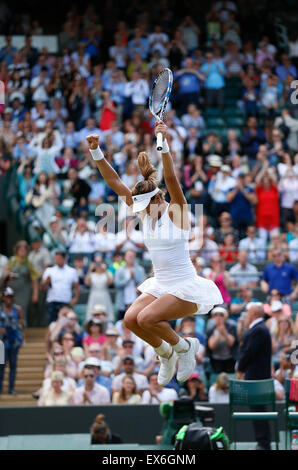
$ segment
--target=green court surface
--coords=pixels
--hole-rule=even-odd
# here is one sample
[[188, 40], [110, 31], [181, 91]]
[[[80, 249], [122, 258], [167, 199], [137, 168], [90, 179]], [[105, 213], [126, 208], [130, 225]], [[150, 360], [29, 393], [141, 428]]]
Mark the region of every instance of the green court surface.
[[[5, 450], [98, 450], [104, 451], [109, 450], [173, 450], [172, 446], [141, 445], [134, 443], [121, 444], [101, 445], [90, 445], [90, 434], [66, 434], [64, 435], [24, 435], [6, 436], [0, 438], [0, 451]], [[242, 442], [237, 444], [237, 450], [247, 450], [253, 448], [256, 444], [253, 442], [246, 443]], [[280, 431], [280, 450], [285, 449], [285, 433]], [[272, 450], [275, 450], [275, 444], [272, 442]], [[233, 444], [231, 449], [233, 451]]]

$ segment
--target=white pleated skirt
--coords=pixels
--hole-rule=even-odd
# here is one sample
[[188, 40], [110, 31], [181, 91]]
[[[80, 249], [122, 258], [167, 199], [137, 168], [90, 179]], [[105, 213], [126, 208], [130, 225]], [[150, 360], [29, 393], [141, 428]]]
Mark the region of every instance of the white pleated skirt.
[[216, 305], [223, 304], [223, 298], [216, 284], [211, 280], [206, 279], [197, 275], [193, 278], [175, 282], [175, 285], [170, 285], [155, 278], [154, 276], [147, 279], [136, 288], [142, 293], [148, 293], [158, 298], [166, 294], [170, 294], [183, 300], [197, 304], [198, 309], [195, 314], [206, 314]]

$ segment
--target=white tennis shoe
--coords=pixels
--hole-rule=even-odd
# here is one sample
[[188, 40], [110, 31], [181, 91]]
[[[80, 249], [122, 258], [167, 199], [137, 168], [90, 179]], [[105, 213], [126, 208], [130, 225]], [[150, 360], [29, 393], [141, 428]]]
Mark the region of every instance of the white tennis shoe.
[[177, 354], [173, 349], [172, 351], [172, 355], [168, 358], [158, 356], [160, 360], [161, 366], [160, 364], [160, 369], [158, 375], [158, 383], [160, 386], [164, 386], [168, 384], [173, 377], [175, 373], [177, 358], [178, 360]]
[[189, 343], [189, 347], [188, 351], [184, 352], [177, 353], [178, 355], [178, 363], [177, 380], [184, 383], [193, 372], [195, 368], [196, 364], [196, 359], [195, 357], [199, 349], [200, 341], [196, 338], [189, 337], [184, 339]]

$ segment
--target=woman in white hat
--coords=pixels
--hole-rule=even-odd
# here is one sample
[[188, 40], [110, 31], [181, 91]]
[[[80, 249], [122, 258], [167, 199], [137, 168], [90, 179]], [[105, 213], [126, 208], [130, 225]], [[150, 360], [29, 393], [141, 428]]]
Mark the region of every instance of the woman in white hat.
[[174, 170], [173, 162], [166, 139], [167, 126], [161, 123], [156, 123], [155, 134], [161, 132], [163, 136], [162, 162], [165, 182], [170, 198], [170, 203], [166, 202], [163, 192], [159, 189], [155, 176], [156, 170], [152, 165], [147, 154], [142, 151], [138, 156], [138, 166], [144, 179], [139, 181], [131, 191], [122, 181], [106, 160], [99, 146], [98, 135], [88, 135], [87, 140], [91, 155], [96, 160], [98, 168], [107, 184], [132, 207], [133, 212], [138, 213], [142, 221], [144, 238], [144, 242], [147, 247], [153, 263], [154, 275], [137, 287], [141, 294], [125, 313], [124, 322], [128, 328], [154, 348], [161, 361], [161, 365], [158, 377], [159, 384], [165, 386], [173, 377], [178, 359], [178, 368], [177, 377], [178, 381], [185, 381], [194, 370], [196, 363], [195, 356], [199, 347], [199, 341], [195, 338], [180, 338], [169, 324], [169, 320], [174, 320], [197, 313], [201, 314], [208, 313], [213, 306], [222, 303], [222, 297], [216, 285], [211, 281], [198, 276], [190, 259], [188, 245], [190, 226], [187, 203]]

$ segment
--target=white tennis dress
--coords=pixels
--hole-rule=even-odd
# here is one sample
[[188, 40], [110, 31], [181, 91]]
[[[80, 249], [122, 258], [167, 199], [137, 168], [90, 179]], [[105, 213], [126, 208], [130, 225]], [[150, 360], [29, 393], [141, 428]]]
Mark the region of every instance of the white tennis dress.
[[196, 314], [206, 314], [216, 305], [223, 303], [222, 296], [218, 288], [213, 281], [198, 276], [189, 256], [189, 249], [188, 245], [189, 235], [189, 231], [178, 228], [171, 220], [168, 213], [169, 203], [166, 209], [152, 230], [152, 219], [146, 214], [143, 220], [143, 228], [144, 242], [148, 250], [152, 260], [154, 273], [154, 277], [146, 279], [143, 283], [138, 286], [138, 290], [142, 293], [148, 293], [158, 298], [165, 294], [171, 294], [181, 299], [197, 304], [198, 308]]

